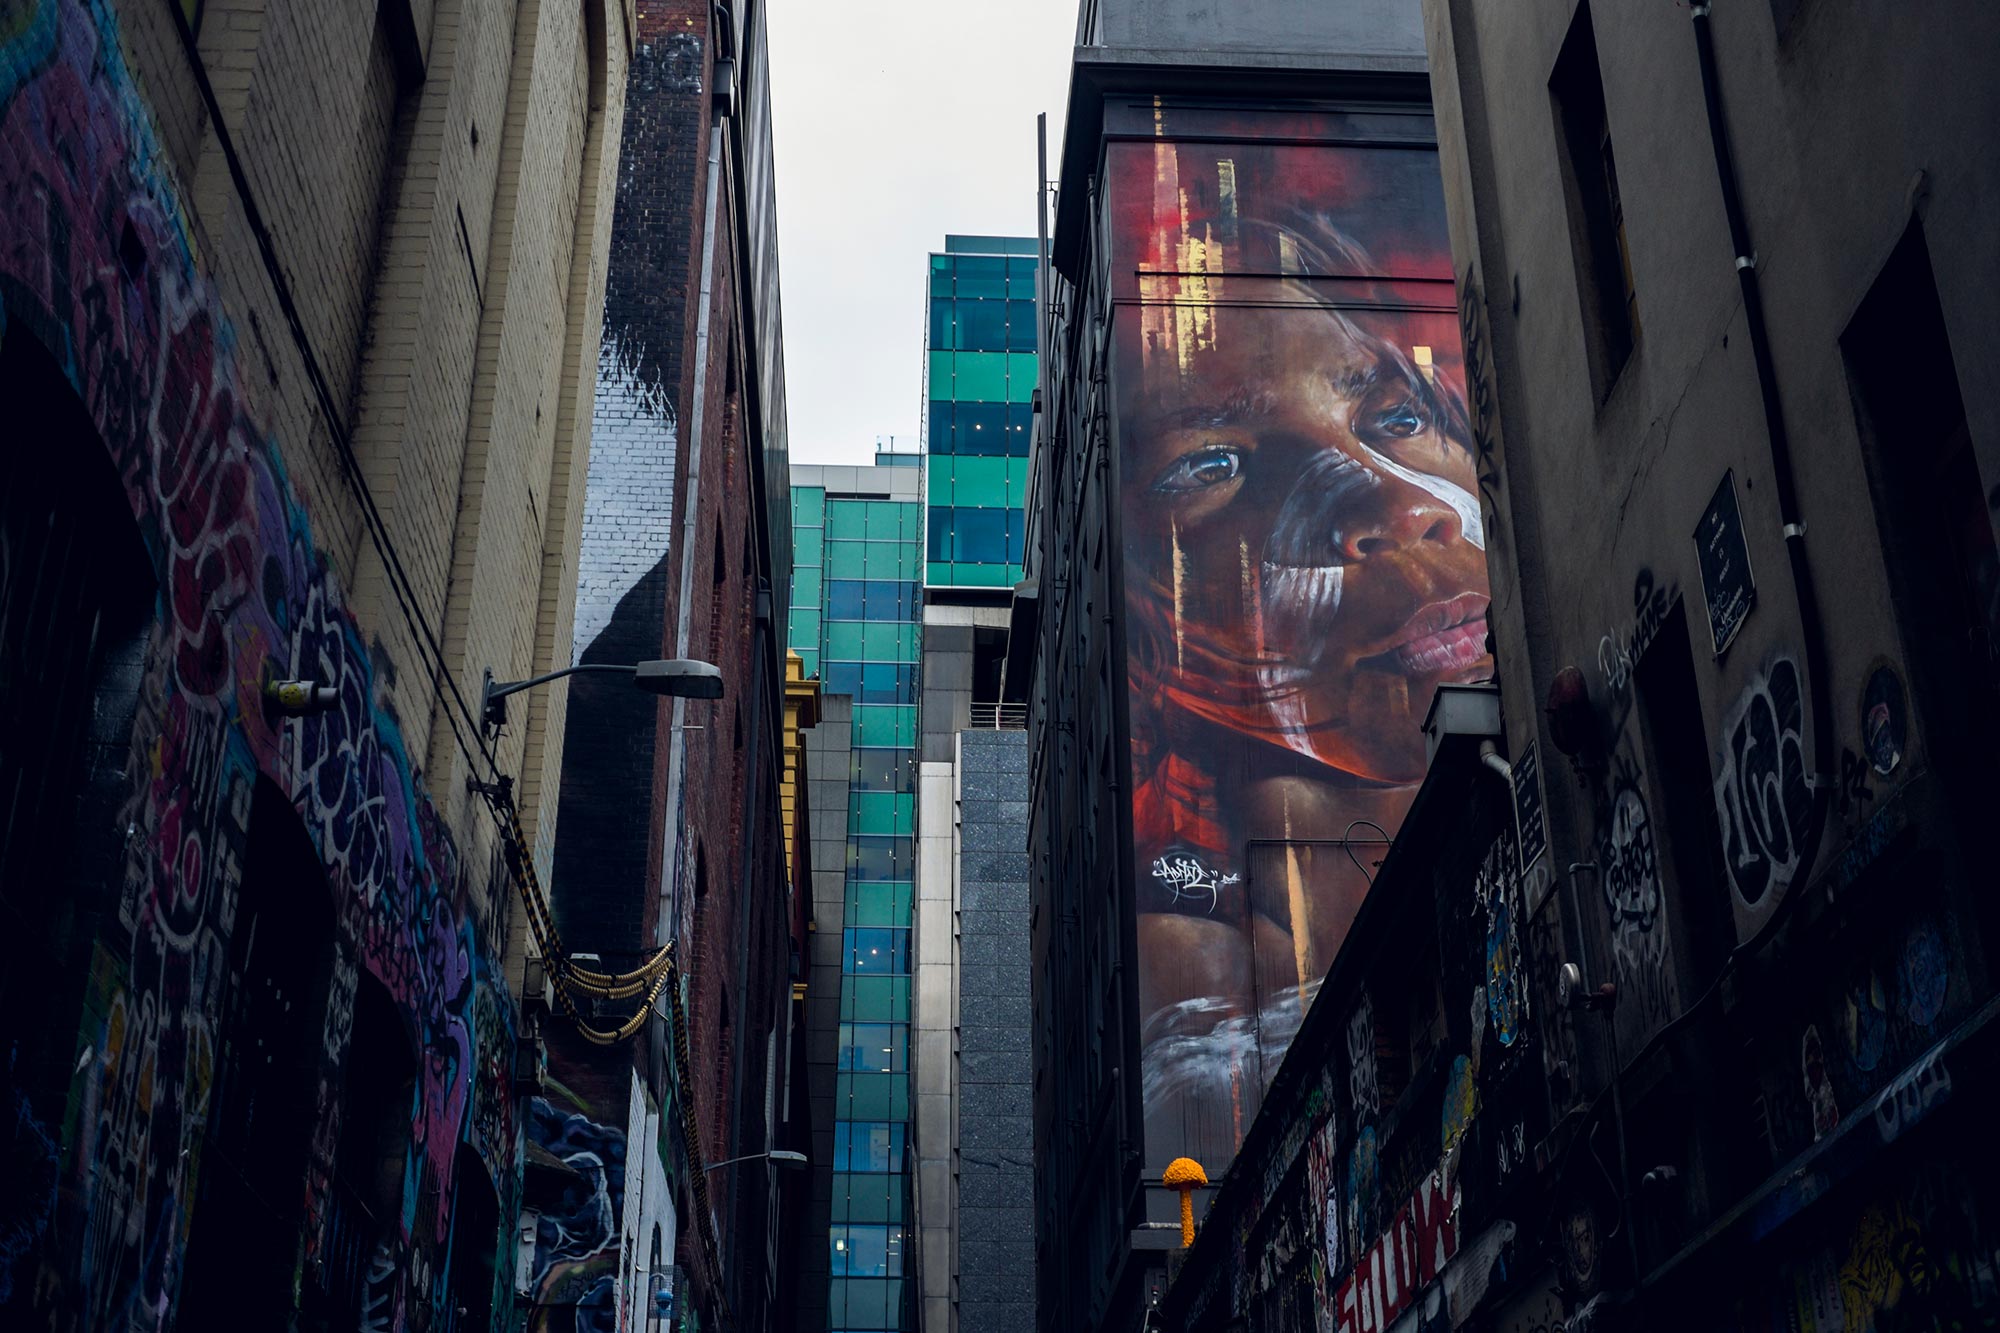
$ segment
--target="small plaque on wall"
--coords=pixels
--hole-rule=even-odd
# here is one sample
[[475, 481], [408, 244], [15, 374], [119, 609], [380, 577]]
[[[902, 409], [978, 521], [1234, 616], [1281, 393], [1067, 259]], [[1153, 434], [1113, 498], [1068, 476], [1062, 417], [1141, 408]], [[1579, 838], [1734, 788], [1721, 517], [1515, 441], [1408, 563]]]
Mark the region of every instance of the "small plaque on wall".
[[1718, 659], [1725, 653], [1755, 604], [1755, 588], [1732, 471], [1726, 471], [1694, 535], [1714, 653]]
[[[1547, 850], [1548, 839], [1537, 743], [1531, 741], [1513, 764], [1514, 800], [1519, 869], [1525, 875]], [[1531, 913], [1537, 904], [1529, 904]]]

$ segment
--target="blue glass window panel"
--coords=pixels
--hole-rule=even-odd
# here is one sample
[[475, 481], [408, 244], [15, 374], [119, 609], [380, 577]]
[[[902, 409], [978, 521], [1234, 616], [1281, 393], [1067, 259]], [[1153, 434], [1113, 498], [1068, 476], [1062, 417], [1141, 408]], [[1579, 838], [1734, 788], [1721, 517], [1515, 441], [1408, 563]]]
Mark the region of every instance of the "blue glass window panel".
[[910, 930], [868, 928], [844, 930], [844, 972], [851, 974], [876, 975], [910, 975]]
[[826, 583], [826, 617], [832, 620], [861, 620], [915, 622], [920, 618], [920, 585], [911, 581], [872, 579], [832, 579]]
[[928, 451], [934, 454], [948, 454], [957, 452], [954, 431], [955, 405], [950, 399], [934, 398], [929, 401], [929, 430], [926, 444]]
[[1005, 351], [1032, 352], [1036, 350], [1037, 340], [1035, 322], [1035, 308], [1032, 300], [1010, 299], [1007, 303], [1007, 334]]
[[1002, 510], [958, 507], [951, 512], [951, 531], [950, 554], [942, 558], [959, 562], [1004, 563], [1008, 560], [1008, 513]]
[[836, 1225], [830, 1229], [830, 1254], [834, 1276], [839, 1277], [898, 1277], [902, 1275], [902, 1231], [900, 1227], [854, 1225]]
[[956, 262], [957, 270], [955, 292], [958, 297], [1001, 298], [1006, 297], [1007, 260], [997, 256], [959, 256]]
[[839, 1025], [839, 1070], [849, 1072], [902, 1073], [909, 1070], [909, 1026], [905, 1024], [875, 1023], [844, 1023]]
[[964, 300], [957, 303], [957, 350], [989, 352], [1008, 350], [1008, 303], [1003, 300]]
[[901, 1171], [903, 1165], [906, 1125], [894, 1122], [835, 1121], [833, 1172], [868, 1173], [885, 1173]]
[[945, 293], [934, 295], [930, 303], [929, 346], [933, 348], [949, 348], [954, 346], [953, 310], [954, 302], [949, 299], [949, 285], [947, 282]]

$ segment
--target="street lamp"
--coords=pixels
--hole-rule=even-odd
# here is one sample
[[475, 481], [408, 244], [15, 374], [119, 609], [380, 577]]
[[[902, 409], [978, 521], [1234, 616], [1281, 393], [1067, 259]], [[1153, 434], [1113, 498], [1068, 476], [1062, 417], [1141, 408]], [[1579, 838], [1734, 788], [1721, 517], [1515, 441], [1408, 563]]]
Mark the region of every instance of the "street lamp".
[[697, 659], [667, 659], [628, 664], [591, 664], [579, 665], [519, 681], [501, 683], [495, 681], [489, 668], [483, 675], [481, 714], [484, 725], [489, 731], [506, 723], [505, 699], [510, 695], [574, 674], [593, 672], [630, 675], [635, 688], [655, 695], [709, 700], [721, 698], [725, 690], [720, 669], [714, 665]]
[[709, 1164], [704, 1167], [704, 1171], [711, 1171], [721, 1167], [752, 1160], [768, 1160], [775, 1166], [790, 1168], [802, 1167], [809, 1164], [808, 1158], [802, 1153], [790, 1150], [775, 1150], [767, 1152], [745, 1155]]

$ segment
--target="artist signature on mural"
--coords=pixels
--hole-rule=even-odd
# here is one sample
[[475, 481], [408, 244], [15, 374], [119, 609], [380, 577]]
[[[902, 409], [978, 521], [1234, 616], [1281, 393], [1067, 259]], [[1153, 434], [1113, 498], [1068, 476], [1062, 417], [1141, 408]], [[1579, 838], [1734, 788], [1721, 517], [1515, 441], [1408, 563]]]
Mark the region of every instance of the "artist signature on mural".
[[1176, 851], [1154, 858], [1151, 869], [1153, 877], [1165, 885], [1177, 903], [1184, 898], [1198, 898], [1205, 893], [1208, 898], [1207, 910], [1212, 912], [1218, 903], [1221, 889], [1238, 884], [1241, 878], [1239, 873], [1219, 874], [1191, 853]]

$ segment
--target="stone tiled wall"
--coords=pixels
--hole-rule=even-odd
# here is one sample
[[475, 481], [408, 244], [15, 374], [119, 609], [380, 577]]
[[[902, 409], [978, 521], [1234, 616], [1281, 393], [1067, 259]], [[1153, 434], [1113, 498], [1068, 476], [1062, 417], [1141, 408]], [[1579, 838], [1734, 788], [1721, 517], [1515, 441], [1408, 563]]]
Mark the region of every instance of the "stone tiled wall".
[[969, 730], [959, 735], [958, 816], [960, 857], [957, 1100], [957, 1328], [963, 1333], [1029, 1333], [1034, 1327], [1034, 1144], [1032, 1106], [1029, 903], [1027, 866], [1029, 746], [1026, 732]]

